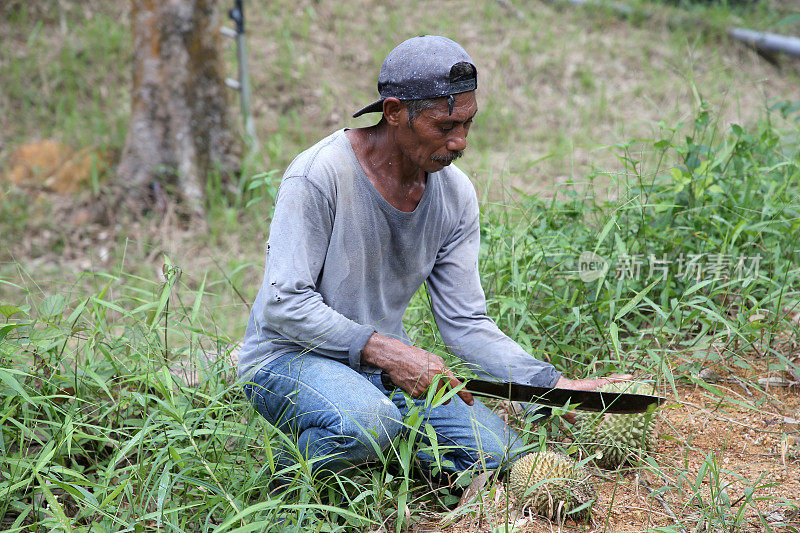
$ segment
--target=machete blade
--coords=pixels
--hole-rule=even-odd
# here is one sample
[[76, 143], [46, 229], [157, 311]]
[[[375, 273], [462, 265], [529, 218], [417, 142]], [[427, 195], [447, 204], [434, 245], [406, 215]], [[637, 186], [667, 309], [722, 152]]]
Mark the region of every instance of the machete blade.
[[554, 406], [562, 406], [568, 403], [578, 410], [613, 413], [628, 414], [644, 412], [653, 404], [659, 405], [666, 401], [664, 397], [640, 394], [589, 391], [570, 389], [539, 387], [521, 384], [497, 382], [475, 379], [465, 381], [465, 389], [473, 394], [499, 398], [522, 402]]

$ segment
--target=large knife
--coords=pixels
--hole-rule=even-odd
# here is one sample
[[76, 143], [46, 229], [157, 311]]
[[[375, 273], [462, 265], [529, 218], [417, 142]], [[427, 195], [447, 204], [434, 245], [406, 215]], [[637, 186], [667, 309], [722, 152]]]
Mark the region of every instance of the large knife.
[[652, 405], [656, 407], [667, 400], [663, 397], [643, 394], [590, 391], [560, 388], [551, 388], [512, 383], [497, 382], [475, 379], [466, 380], [464, 389], [475, 395], [487, 396], [515, 401], [554, 406], [562, 406], [569, 404], [573, 409], [600, 412], [627, 414], [645, 412]]

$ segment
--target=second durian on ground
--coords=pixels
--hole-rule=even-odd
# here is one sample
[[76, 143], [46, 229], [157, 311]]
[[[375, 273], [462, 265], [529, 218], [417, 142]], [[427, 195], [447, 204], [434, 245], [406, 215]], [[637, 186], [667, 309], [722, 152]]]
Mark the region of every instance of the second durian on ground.
[[[620, 414], [581, 412], [576, 416], [578, 437], [582, 447], [595, 461], [598, 466], [609, 469], [617, 468], [622, 465], [633, 463], [655, 448], [655, 403], [648, 412], [633, 414]], [[654, 394], [655, 390], [653, 385], [644, 383], [609, 383], [598, 390], [602, 392], [618, 392], [641, 394]]]
[[567, 517], [580, 521], [587, 519], [590, 513], [592, 503], [597, 499], [596, 488], [592, 482], [589, 473], [568, 456], [554, 451], [543, 450], [537, 453], [528, 454], [515, 462], [509, 476], [509, 485], [513, 493], [523, 506], [529, 508], [535, 513], [551, 518], [562, 519]]

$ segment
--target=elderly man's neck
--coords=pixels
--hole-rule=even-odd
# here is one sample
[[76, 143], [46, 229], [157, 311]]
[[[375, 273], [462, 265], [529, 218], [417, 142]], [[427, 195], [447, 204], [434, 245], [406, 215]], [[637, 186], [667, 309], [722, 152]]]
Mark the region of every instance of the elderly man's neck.
[[359, 163], [372, 184], [387, 201], [399, 210], [410, 212], [414, 210], [421, 199], [426, 185], [427, 173], [404, 152], [401, 140], [397, 139], [397, 129], [390, 126], [383, 120], [374, 126], [346, 131]]

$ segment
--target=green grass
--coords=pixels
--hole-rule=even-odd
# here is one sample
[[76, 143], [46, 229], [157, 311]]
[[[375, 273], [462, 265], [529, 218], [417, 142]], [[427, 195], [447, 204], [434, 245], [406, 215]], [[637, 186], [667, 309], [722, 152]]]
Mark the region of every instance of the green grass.
[[[767, 98], [789, 98], [799, 83], [797, 69], [789, 61], [779, 70], [724, 37], [725, 26], [737, 25], [792, 34], [799, 24], [787, 2], [763, 2], [750, 7], [695, 4], [677, 5], [636, 0], [630, 5], [651, 12], [649, 19], [621, 18], [609, 11], [541, 3], [512, 2], [511, 10], [498, 2], [433, 4], [410, 1], [394, 8], [367, 8], [360, 2], [330, 5], [278, 2], [265, 6], [247, 6], [255, 124], [264, 146], [256, 161], [246, 166], [245, 175], [286, 166], [299, 151], [338, 127], [368, 125], [373, 117], [350, 119], [351, 113], [375, 98], [375, 78], [382, 58], [395, 43], [415, 33], [439, 32], [464, 42], [480, 68], [479, 101], [481, 108], [464, 162], [478, 182], [501, 181], [530, 193], [555, 188], [558, 178], [581, 180], [594, 168], [619, 169], [611, 152], [592, 149], [627, 138], [652, 138], [654, 124], [661, 119], [672, 125], [691, 117], [698, 103], [694, 93], [699, 92], [719, 114], [723, 131], [729, 122], [750, 123], [764, 116]], [[6, 144], [0, 148], [0, 161], [17, 145], [52, 136], [78, 149], [90, 145], [121, 152], [130, 104], [130, 38], [126, 2], [66, 2], [35, 6], [15, 1], [3, 5], [0, 47], [0, 99], [6, 111], [0, 118]], [[226, 39], [229, 75], [234, 75], [234, 46]], [[699, 22], [672, 24], [681, 18]], [[233, 105], [233, 123], [240, 119]]]
[[[297, 530], [342, 531], [382, 525], [395, 530], [444, 510], [456, 500], [450, 489], [426, 485], [413, 458], [423, 431], [418, 413], [410, 414], [411, 439], [398, 438], [379, 463], [326, 479], [315, 478], [305, 460], [287, 468], [274, 463], [274, 449], [294, 445], [248, 406], [223, 357], [208, 364], [205, 354], [228, 354], [239, 334], [225, 323], [240, 275], [230, 264], [201, 273], [183, 272], [167, 258], [160, 278], [128, 274], [128, 266], [49, 281], [32, 278], [20, 264], [16, 275], [3, 274], [0, 328], [1, 449], [0, 512], [6, 530], [143, 531], [226, 531], [269, 528], [280, 522]], [[769, 120], [751, 128], [735, 126], [720, 139], [706, 109], [680, 135], [664, 127], [664, 136], [649, 143], [662, 162], [657, 168], [642, 169], [626, 144], [616, 150], [631, 171], [618, 201], [600, 201], [585, 194], [547, 201], [530, 196], [505, 205], [484, 204], [481, 268], [490, 316], [523, 346], [571, 376], [587, 376], [620, 370], [655, 377], [664, 391], [708, 365], [747, 365], [757, 351], [781, 366], [794, 364], [774, 342], [776, 336], [796, 328], [787, 315], [799, 305], [796, 259], [800, 201], [800, 160], [797, 109], [781, 103]], [[652, 254], [658, 257], [760, 254], [759, 270], [736, 278], [684, 278], [671, 271], [666, 277], [614, 278], [615, 268], [625, 255]], [[680, 473], [687, 481], [660, 489], [671, 495], [684, 491], [704, 513], [704, 521], [727, 528], [743, 524], [744, 511], [770, 483], [754, 478], [744, 506], [733, 508], [718, 461], [710, 455], [701, 471]], [[422, 290], [413, 301], [405, 319], [415, 343], [446, 356]], [[605, 276], [588, 283], [578, 277], [576, 258], [589, 249], [613, 265]], [[199, 364], [200, 383], [191, 386], [169, 372], [169, 363], [184, 357]], [[691, 347], [722, 343], [722, 360], [692, 355]], [[543, 426], [528, 436], [534, 446], [548, 438]], [[271, 484], [277, 474], [289, 484], [276, 492]], [[640, 466], [658, 471], [657, 457]], [[710, 483], [710, 497], [699, 488]]]
[[14, 141], [25, 140], [23, 132], [34, 133], [41, 138], [55, 137], [76, 147], [91, 146], [120, 150], [127, 127], [127, 108], [117, 102], [127, 102], [129, 68], [120, 69], [120, 60], [127, 66], [129, 30], [109, 13], [99, 13], [83, 20], [70, 17], [64, 20], [63, 34], [40, 13], [28, 13], [25, 3], [16, 8], [7, 8], [12, 35], [0, 45], [0, 77], [4, 79], [3, 99], [14, 104], [6, 107], [4, 124], [14, 126], [9, 137]]

